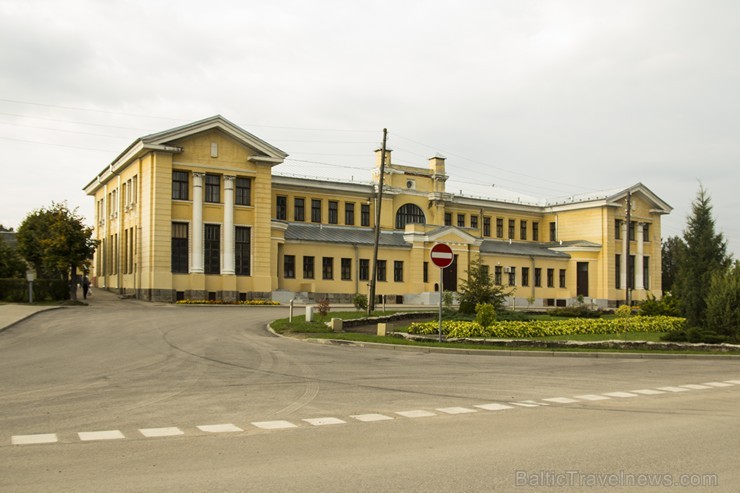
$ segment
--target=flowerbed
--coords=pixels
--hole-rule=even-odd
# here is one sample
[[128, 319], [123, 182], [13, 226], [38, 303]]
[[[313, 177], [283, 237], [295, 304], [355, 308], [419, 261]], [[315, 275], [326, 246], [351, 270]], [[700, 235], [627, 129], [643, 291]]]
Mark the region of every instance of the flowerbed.
[[[496, 322], [488, 328], [484, 328], [474, 321], [442, 321], [442, 331], [447, 337], [454, 338], [483, 337], [508, 338], [524, 338], [554, 336], [563, 336], [579, 334], [604, 334], [632, 332], [673, 332], [683, 330], [685, 326], [685, 319], [680, 317], [658, 316], [651, 317], [643, 316], [636, 316], [622, 319], [582, 319], [576, 318], [563, 320], [523, 321], [502, 321]], [[416, 322], [411, 324], [408, 330], [409, 334], [438, 334], [439, 322]]]
[[186, 304], [190, 305], [197, 304], [222, 305], [243, 305], [266, 306], [271, 306], [280, 305], [280, 303], [276, 301], [268, 300], [257, 300], [235, 301], [207, 300], [180, 300], [175, 303], [178, 304]]

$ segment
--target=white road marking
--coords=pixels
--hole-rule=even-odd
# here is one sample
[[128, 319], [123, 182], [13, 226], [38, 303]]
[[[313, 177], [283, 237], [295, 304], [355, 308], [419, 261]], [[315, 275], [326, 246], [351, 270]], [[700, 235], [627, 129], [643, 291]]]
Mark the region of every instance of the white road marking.
[[665, 387], [661, 387], [657, 390], [662, 390], [670, 392], [682, 392], [689, 391], [689, 389], [681, 387], [669, 386]]
[[740, 385], [740, 380], [728, 380], [724, 382], [736, 385]]
[[664, 394], [665, 392], [663, 391], [651, 389], [641, 389], [637, 390], [633, 390], [630, 392], [643, 395], [653, 395]]
[[608, 393], [603, 394], [610, 397], [627, 398], [631, 397], [635, 397], [638, 395], [637, 394], [626, 392], [612, 392]]
[[543, 398], [542, 400], [544, 401], [563, 404], [565, 404], [579, 402], [575, 399], [574, 399], [563, 397], [556, 397], [552, 398]]
[[394, 413], [401, 416], [409, 418], [416, 418], [436, 416], [437, 414], [429, 411], [421, 410], [412, 410], [408, 411], [402, 411]]
[[295, 428], [298, 426], [288, 421], [282, 420], [276, 420], [272, 421], [252, 422], [252, 425], [262, 429], [280, 429]]
[[723, 382], [708, 382], [703, 385], [705, 385], [713, 387], [728, 387], [732, 386], [732, 384]]
[[376, 414], [370, 413], [372, 414], [351, 415], [351, 417], [359, 421], [366, 422], [373, 422], [377, 421], [390, 420], [395, 419], [392, 417], [380, 414]]
[[105, 431], [83, 432], [78, 433], [80, 440], [85, 441], [112, 440], [119, 439], [123, 439], [126, 437], [118, 430], [109, 430]]
[[347, 422], [338, 418], [330, 417], [325, 417], [323, 418], [307, 418], [302, 420], [306, 422], [315, 426], [331, 425], [340, 424], [344, 424]]
[[144, 436], [148, 438], [155, 437], [167, 437], [172, 436], [183, 435], [184, 433], [182, 430], [176, 427], [165, 427], [163, 428], [155, 428], [139, 429], [139, 432]]
[[713, 388], [710, 386], [695, 384], [687, 384], [685, 385], [681, 385], [681, 387], [682, 387], [693, 390], [700, 390]]
[[11, 437], [11, 442], [14, 445], [45, 444], [50, 443], [54, 443], [58, 442], [57, 436], [54, 432], [50, 434], [43, 434], [21, 435], [17, 435]]
[[593, 401], [609, 400], [611, 398], [602, 395], [588, 394], [586, 395], [578, 395], [574, 397], [582, 400]]
[[483, 404], [473, 406], [475, 407], [486, 410], [493, 411], [509, 409], [511, 409], [514, 407], [508, 405], [497, 403], [491, 403], [487, 404]]
[[[532, 401], [524, 401], [520, 402], [511, 402], [511, 404], [522, 407], [531, 408], [536, 407], [540, 407], [540, 404], [535, 403]], [[545, 405], [547, 404], [542, 404]]]
[[448, 414], [464, 414], [478, 412], [474, 409], [462, 407], [448, 407], [446, 408], [438, 408], [435, 410]]
[[204, 432], [215, 433], [240, 432], [244, 430], [232, 424], [219, 424], [215, 425], [201, 425], [196, 427]]

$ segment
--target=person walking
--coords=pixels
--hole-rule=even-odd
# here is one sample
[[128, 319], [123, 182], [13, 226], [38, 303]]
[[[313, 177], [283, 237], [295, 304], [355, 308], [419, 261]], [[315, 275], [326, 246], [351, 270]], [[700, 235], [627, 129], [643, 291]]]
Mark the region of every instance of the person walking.
[[82, 280], [83, 299], [87, 299], [88, 294], [90, 287], [90, 281], [87, 275], [88, 274], [85, 274]]

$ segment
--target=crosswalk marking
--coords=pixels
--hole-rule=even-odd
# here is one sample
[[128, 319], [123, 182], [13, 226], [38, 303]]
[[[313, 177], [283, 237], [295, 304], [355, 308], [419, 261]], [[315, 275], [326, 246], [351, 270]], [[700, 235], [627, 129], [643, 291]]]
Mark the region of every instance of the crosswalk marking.
[[11, 437], [11, 443], [14, 445], [45, 444], [52, 443], [56, 443], [58, 440], [57, 436], [54, 432], [50, 434], [43, 434], [21, 435], [16, 435]]
[[105, 431], [81, 432], [77, 433], [81, 441], [89, 441], [110, 440], [123, 439], [126, 437], [118, 430], [107, 430]]
[[324, 417], [322, 418], [307, 418], [302, 420], [306, 422], [315, 426], [333, 425], [338, 424], [342, 424], [346, 423], [346, 421], [333, 417]]
[[366, 422], [373, 422], [378, 421], [391, 420], [395, 418], [381, 414], [370, 413], [370, 414], [351, 415], [351, 417], [359, 421]]
[[487, 404], [483, 404], [473, 406], [475, 407], [486, 410], [493, 411], [509, 409], [511, 409], [514, 407], [508, 405], [496, 403], [491, 403]]
[[[520, 402], [511, 402], [511, 404], [522, 407], [531, 408], [540, 406], [540, 404], [538, 404], [533, 401], [522, 401]], [[544, 405], [548, 405], [546, 404], [541, 404]]]
[[703, 385], [707, 385], [713, 387], [728, 387], [732, 386], [732, 384], [724, 382], [708, 382]]
[[691, 390], [686, 388], [673, 386], [668, 386], [666, 387], [659, 387], [658, 390], [663, 390], [669, 392], [685, 392]]
[[578, 399], [590, 401], [595, 401], [608, 400], [611, 398], [601, 395], [591, 394], [588, 394], [584, 395], [580, 395], [574, 396]]
[[282, 420], [275, 420], [273, 421], [252, 422], [251, 424], [256, 427], [263, 429], [279, 429], [294, 428], [298, 426], [288, 421]]
[[729, 383], [735, 385], [740, 385], [740, 380], [728, 380], [724, 382], [727, 383]]
[[695, 384], [687, 384], [685, 385], [681, 385], [681, 387], [687, 388], [693, 390], [700, 390], [713, 388], [711, 386]]
[[543, 398], [542, 400], [544, 401], [563, 404], [565, 404], [579, 402], [575, 399], [574, 399], [563, 397], [556, 397], [552, 398]]
[[217, 424], [215, 425], [201, 425], [197, 426], [198, 429], [205, 432], [214, 433], [240, 432], [244, 430], [232, 424]]
[[633, 397], [637, 397], [637, 394], [632, 393], [628, 392], [611, 392], [603, 394], [610, 397], [626, 398]]
[[153, 428], [139, 429], [139, 431], [143, 436], [148, 438], [157, 437], [167, 437], [181, 435], [185, 433], [177, 427], [166, 427], [164, 428]]
[[478, 412], [474, 409], [462, 407], [448, 407], [446, 408], [439, 408], [435, 410], [439, 411], [443, 413], [454, 415], [457, 414], [462, 414], [473, 413]]
[[437, 414], [429, 411], [421, 410], [412, 410], [408, 411], [400, 411], [394, 413], [401, 416], [409, 418], [416, 418], [436, 416]]
[[630, 392], [643, 395], [657, 395], [666, 393], [663, 391], [653, 389], [641, 389], [637, 390], [633, 390]]

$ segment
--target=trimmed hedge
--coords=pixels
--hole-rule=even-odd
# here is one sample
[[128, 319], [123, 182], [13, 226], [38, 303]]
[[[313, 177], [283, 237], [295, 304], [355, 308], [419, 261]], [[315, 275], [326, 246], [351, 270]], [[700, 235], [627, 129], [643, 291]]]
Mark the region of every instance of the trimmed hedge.
[[[497, 321], [487, 328], [483, 328], [477, 322], [455, 321], [442, 321], [442, 332], [451, 338], [483, 337], [506, 338], [524, 338], [554, 336], [563, 336], [581, 334], [606, 334], [632, 332], [677, 332], [685, 329], [685, 319], [679, 317], [657, 316], [649, 317], [636, 316], [623, 319], [580, 319], [529, 321]], [[438, 334], [439, 322], [419, 322], [410, 324], [408, 332], [412, 334]]]
[[[38, 279], [33, 282], [33, 296], [34, 302], [39, 301], [50, 301], [65, 300], [69, 298], [69, 289], [66, 281], [54, 279]], [[29, 297], [28, 294], [28, 282], [24, 279], [14, 279], [0, 279], [0, 301], [11, 302], [27, 302]]]

